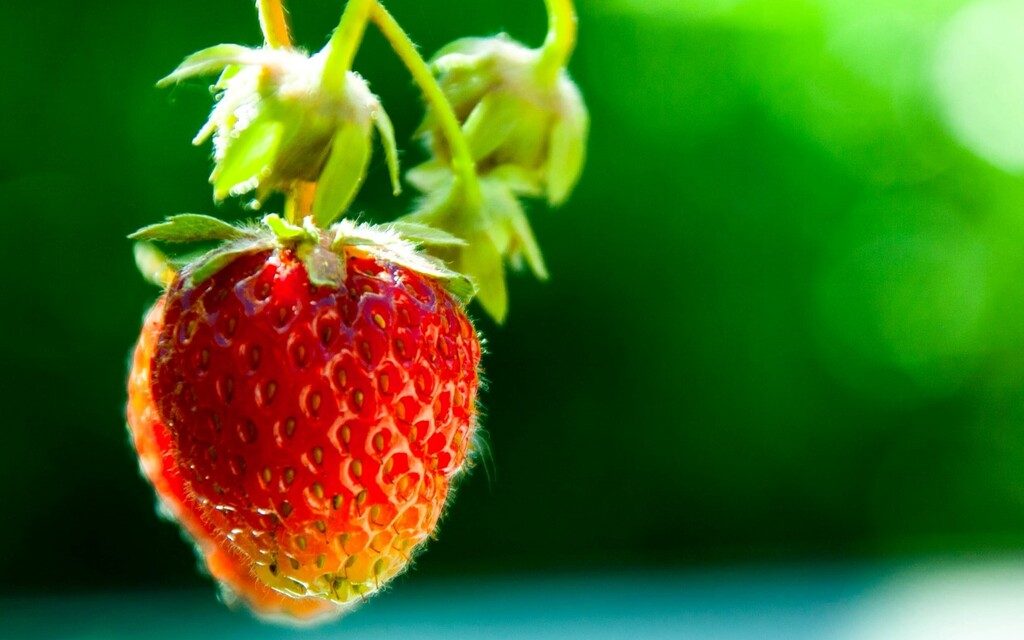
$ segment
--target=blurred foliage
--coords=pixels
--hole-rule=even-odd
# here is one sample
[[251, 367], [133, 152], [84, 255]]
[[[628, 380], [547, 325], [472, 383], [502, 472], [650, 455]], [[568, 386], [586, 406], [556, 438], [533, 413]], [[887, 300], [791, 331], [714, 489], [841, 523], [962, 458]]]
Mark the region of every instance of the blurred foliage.
[[[611, 567], [1018, 550], [1024, 545], [1024, 40], [1023, 0], [606, 0], [580, 3], [582, 41], [572, 67], [593, 112], [589, 164], [576, 196], [559, 212], [531, 211], [553, 278], [546, 284], [514, 279], [509, 325], [497, 329], [476, 312], [488, 340], [486, 421], [493, 473], [478, 469], [462, 485], [432, 550], [419, 561], [418, 572], [603, 569]], [[210, 105], [202, 82], [160, 92], [152, 85], [187, 53], [218, 42], [259, 43], [256, 21], [248, 0], [181, 0], [177, 2], [0, 3], [0, 35], [11, 53], [2, 57], [0, 198], [7, 210], [0, 349], [5, 438], [0, 451], [0, 566], [5, 590], [199, 584], [188, 550], [154, 513], [152, 493], [139, 477], [122, 422], [127, 353], [155, 291], [135, 272], [126, 233], [176, 212], [210, 212], [209, 149], [187, 145]], [[429, 53], [457, 36], [505, 31], [538, 43], [544, 26], [543, 4], [482, 0], [464, 4], [395, 0], [388, 4]], [[357, 63], [396, 121], [408, 167], [424, 156], [409, 140], [421, 114], [417, 94], [379, 37], [371, 35]], [[311, 48], [322, 45], [340, 10], [341, 0], [291, 0], [297, 36]], [[383, 159], [377, 159], [357, 205], [369, 219], [391, 219], [410, 205], [390, 198]], [[218, 211], [228, 217], [249, 215], [231, 202]]]

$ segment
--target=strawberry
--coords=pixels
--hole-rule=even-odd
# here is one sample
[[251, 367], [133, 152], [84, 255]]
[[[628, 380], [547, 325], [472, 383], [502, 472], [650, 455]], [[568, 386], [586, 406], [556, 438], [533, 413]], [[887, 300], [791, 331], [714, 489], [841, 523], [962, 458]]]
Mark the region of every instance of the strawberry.
[[[431, 270], [407, 256], [392, 236], [342, 222], [335, 231], [344, 242], [310, 260], [309, 240], [265, 249], [266, 240], [250, 240], [251, 248], [199, 282], [193, 276], [211, 257], [183, 270], [167, 290], [159, 319], [159, 337], [150, 361], [138, 362], [130, 389], [131, 419], [144, 466], [160, 468], [145, 450], [152, 440], [168, 473], [146, 472], [171, 509], [203, 550], [207, 539], [216, 543], [203, 555], [221, 560], [224, 570], [242, 574], [242, 588], [217, 575], [257, 609], [281, 605], [245, 593], [252, 580], [295, 598], [317, 596], [345, 606], [376, 590], [405, 567], [415, 551], [435, 530], [453, 479], [465, 465], [473, 435], [481, 343], [460, 304], [439, 281], [405, 264]], [[336, 286], [313, 283], [310, 273], [329, 256], [337, 257], [345, 276]], [[301, 233], [285, 224], [280, 233]], [[143, 438], [148, 423], [153, 438]]]
[[[135, 353], [129, 387], [128, 424], [143, 473], [155, 488], [165, 512], [180, 524], [209, 570], [225, 589], [262, 616], [301, 621], [328, 619], [350, 608], [398, 574], [435, 531], [455, 478], [468, 466], [476, 423], [481, 345], [464, 308], [477, 293], [483, 308], [500, 322], [508, 309], [503, 262], [526, 263], [541, 277], [548, 275], [519, 198], [546, 194], [551, 205], [563, 202], [580, 174], [587, 123], [585, 107], [564, 69], [575, 40], [575, 17], [570, 0], [549, 0], [549, 36], [538, 51], [501, 40], [457, 45], [432, 68], [380, 0], [350, 0], [328, 44], [312, 56], [293, 46], [281, 0], [257, 2], [266, 46], [213, 45], [188, 57], [161, 84], [217, 73], [217, 104], [195, 142], [214, 138], [214, 198], [252, 194], [254, 209], [283, 194], [283, 213], [264, 216], [261, 224], [235, 226], [209, 216], [183, 213], [136, 232], [136, 259], [143, 274], [167, 289], [148, 317]], [[417, 82], [430, 109], [424, 129], [433, 158], [405, 178], [425, 194], [414, 213], [383, 228], [343, 219], [368, 172], [374, 132], [380, 137], [395, 195], [401, 187], [394, 128], [379, 100], [352, 66], [367, 26], [374, 23]], [[175, 265], [150, 243], [217, 242], [207, 253]]]
[[162, 326], [164, 302], [161, 298], [148, 313], [133, 356], [129, 384], [128, 425], [143, 473], [156, 489], [163, 513], [180, 524], [196, 545], [197, 551], [209, 571], [222, 586], [228, 599], [239, 598], [262, 617], [312, 621], [331, 617], [335, 610], [327, 603], [312, 598], [296, 599], [279, 594], [254, 578], [239, 554], [219, 542], [220, 537], [211, 524], [199, 517], [200, 511], [195, 500], [186, 490], [184, 481], [171, 456], [166, 454], [171, 451], [171, 435], [159, 414], [150, 389], [150, 367]]

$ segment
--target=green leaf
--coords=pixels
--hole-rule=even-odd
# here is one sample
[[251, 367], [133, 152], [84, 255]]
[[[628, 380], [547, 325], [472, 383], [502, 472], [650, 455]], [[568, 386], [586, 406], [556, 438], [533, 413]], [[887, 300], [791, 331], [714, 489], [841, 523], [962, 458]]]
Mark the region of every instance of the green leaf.
[[215, 200], [221, 200], [230, 195], [237, 187], [260, 179], [272, 166], [283, 135], [283, 124], [269, 117], [257, 117], [251, 124], [239, 133], [237, 138], [227, 141], [223, 155], [211, 176]]
[[394, 196], [401, 195], [400, 166], [398, 152], [393, 124], [385, 110], [381, 107], [372, 112], [372, 118], [381, 140], [385, 155]]
[[133, 240], [143, 240], [170, 243], [185, 243], [218, 240], [232, 240], [251, 236], [251, 232], [234, 226], [215, 217], [199, 214], [180, 214], [169, 217], [163, 222], [143, 227], [127, 237]]
[[314, 220], [319, 227], [326, 228], [341, 214], [348, 208], [355, 196], [366, 174], [371, 154], [371, 147], [368, 132], [356, 123], [345, 123], [339, 130], [333, 139], [331, 152], [321, 174], [312, 209]]
[[467, 245], [466, 241], [443, 230], [423, 224], [404, 221], [399, 221], [388, 225], [394, 230], [398, 232], [402, 237], [419, 245], [446, 247]]
[[165, 254], [152, 244], [145, 242], [137, 242], [133, 248], [133, 252], [137, 268], [147, 281], [161, 287], [167, 287], [176, 275], [176, 271]]
[[194, 53], [189, 56], [173, 71], [157, 83], [157, 87], [163, 87], [191, 77], [221, 72], [231, 65], [257, 64], [261, 58], [259, 51], [238, 45], [230, 44], [220, 44]]
[[271, 241], [263, 239], [250, 239], [246, 238], [225, 244], [205, 254], [188, 268], [184, 274], [187, 286], [192, 287], [199, 285], [229, 265], [239, 257], [273, 248]]
[[508, 300], [502, 256], [486, 234], [479, 234], [469, 239], [469, 245], [462, 250], [459, 261], [459, 271], [472, 277], [477, 287], [477, 298], [486, 312], [498, 323], [504, 323], [508, 309]]
[[555, 124], [551, 132], [546, 173], [548, 200], [552, 206], [560, 205], [567, 199], [575, 186], [581, 174], [585, 160], [586, 143], [589, 125], [589, 118], [586, 108], [577, 92], [575, 101]]

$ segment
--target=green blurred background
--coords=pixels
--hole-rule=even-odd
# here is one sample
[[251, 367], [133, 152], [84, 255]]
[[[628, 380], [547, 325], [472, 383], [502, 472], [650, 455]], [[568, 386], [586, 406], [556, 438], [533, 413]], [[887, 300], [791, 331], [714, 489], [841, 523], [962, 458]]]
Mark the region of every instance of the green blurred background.
[[[571, 68], [591, 108], [593, 127], [587, 171], [573, 200], [558, 212], [536, 205], [530, 211], [553, 277], [543, 285], [524, 275], [513, 279], [508, 325], [498, 328], [474, 312], [489, 344], [485, 401], [493, 471], [480, 467], [461, 485], [437, 540], [404, 582], [483, 575], [682, 569], [696, 567], [995, 555], [1024, 548], [1024, 0], [581, 0], [581, 43]], [[156, 518], [151, 490], [140, 478], [123, 424], [127, 357], [146, 307], [158, 294], [137, 275], [125, 234], [174, 212], [214, 212], [232, 219], [252, 215], [233, 202], [214, 209], [207, 181], [210, 149], [188, 145], [211, 103], [202, 81], [160, 92], [152, 84], [189, 52], [220, 42], [259, 43], [258, 26], [249, 0], [93, 3], [56, 1], [0, 3], [0, 141], [0, 202], [6, 210], [0, 347], [3, 441], [0, 451], [0, 595], [206, 586], [176, 528]], [[459, 36], [504, 31], [533, 44], [543, 39], [543, 2], [391, 0], [388, 5], [428, 53]], [[416, 91], [377, 33], [371, 33], [356, 63], [396, 120], [407, 168], [423, 155], [410, 138], [422, 112]], [[341, 0], [291, 0], [296, 37], [309, 48], [321, 47], [340, 12]], [[380, 156], [357, 206], [369, 219], [390, 220], [409, 205], [390, 197]]]

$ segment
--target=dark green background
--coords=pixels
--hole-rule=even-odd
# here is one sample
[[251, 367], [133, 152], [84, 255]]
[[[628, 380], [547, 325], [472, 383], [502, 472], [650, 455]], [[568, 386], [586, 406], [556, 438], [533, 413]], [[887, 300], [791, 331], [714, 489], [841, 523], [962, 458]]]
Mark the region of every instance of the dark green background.
[[[531, 215], [553, 275], [549, 284], [515, 276], [508, 326], [495, 327], [474, 309], [489, 346], [486, 430], [493, 454], [491, 475], [480, 467], [461, 485], [440, 533], [412, 576], [678, 568], [695, 565], [984, 554], [1024, 548], [1024, 163], [1012, 146], [1024, 130], [1024, 55], [999, 25], [1024, 26], [999, 14], [975, 16], [958, 0], [903, 2], [827, 0], [597, 0], [580, 2], [582, 41], [571, 67], [592, 109], [593, 128], [588, 167], [575, 197], [559, 212], [532, 205]], [[207, 180], [210, 150], [188, 145], [211, 103], [201, 81], [161, 92], [152, 85], [187, 53], [218, 42], [259, 43], [255, 14], [247, 0], [180, 0], [173, 2], [5, 2], [0, 5], [0, 198], [3, 214], [3, 311], [0, 315], [0, 592], [15, 593], [201, 585], [190, 550], [173, 527], [155, 517], [152, 492], [139, 476], [122, 421], [127, 357], [146, 307], [158, 294], [135, 271], [125, 234], [174, 212], [214, 212], [232, 219], [246, 215], [234, 202], [214, 209]], [[428, 53], [457, 36], [506, 31], [532, 44], [544, 37], [542, 2], [393, 0], [388, 5]], [[409, 139], [422, 111], [416, 92], [377, 34], [371, 33], [357, 63], [394, 118], [408, 167], [422, 154]], [[297, 36], [308, 47], [321, 46], [340, 12], [341, 0], [291, 0]], [[391, 219], [409, 206], [390, 198], [380, 155], [357, 206], [375, 220]], [[982, 73], [962, 73], [974, 61]]]

